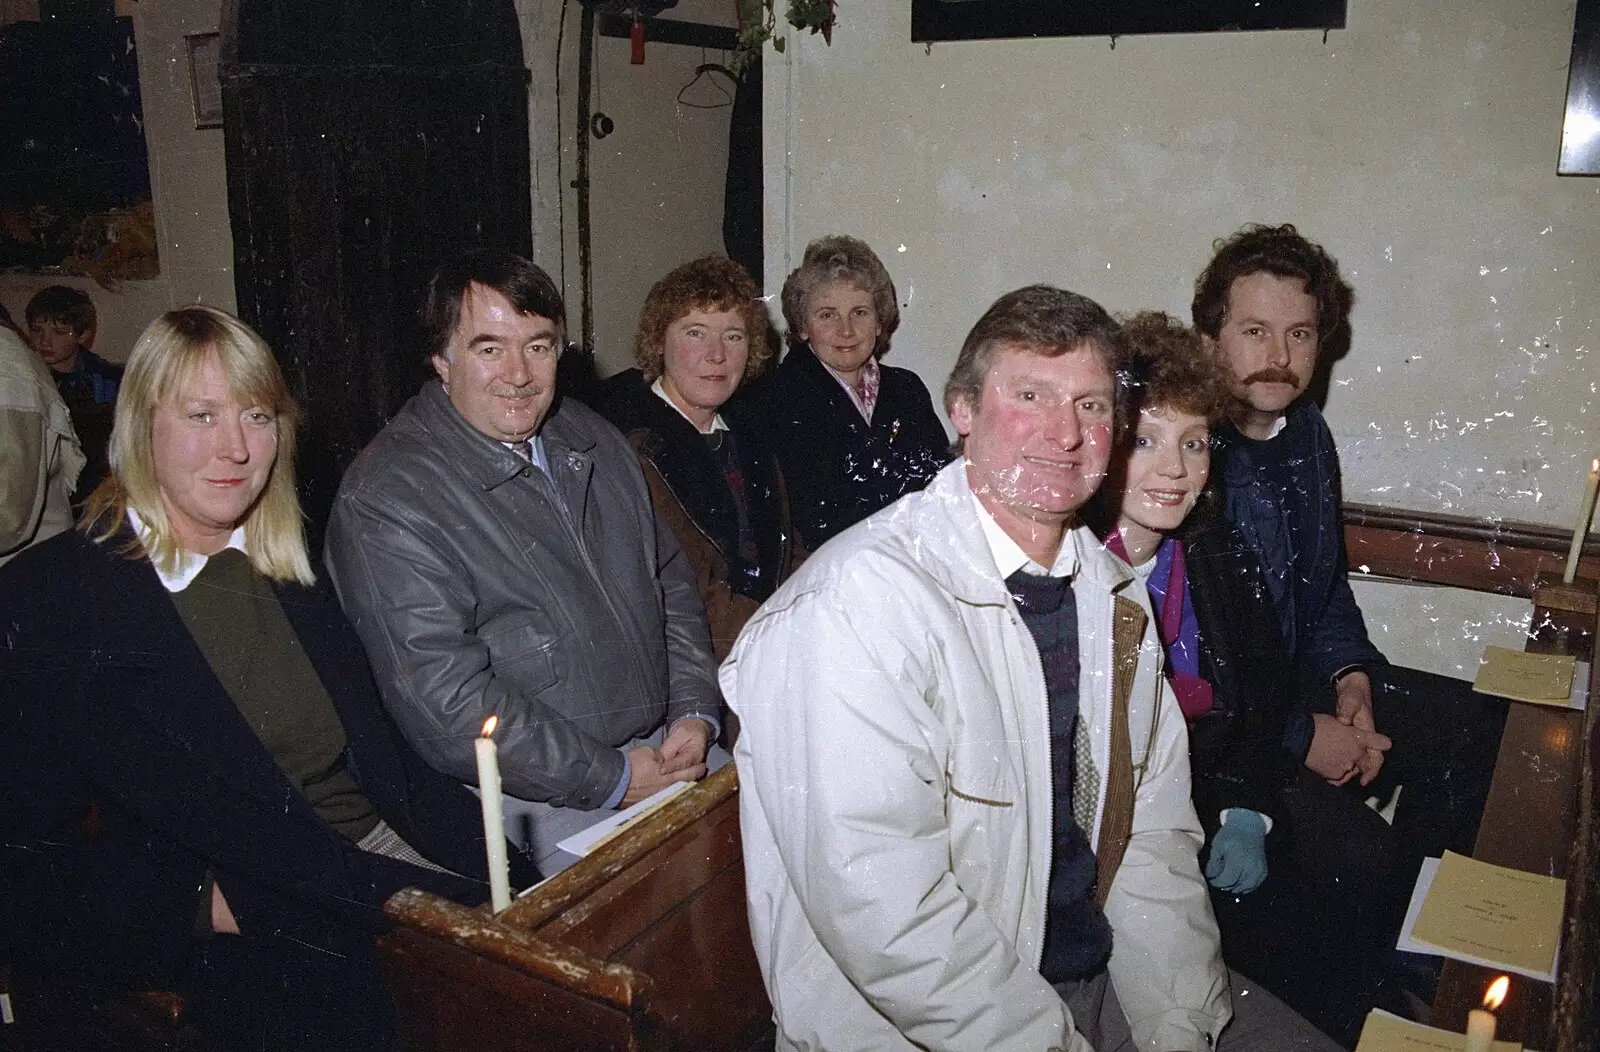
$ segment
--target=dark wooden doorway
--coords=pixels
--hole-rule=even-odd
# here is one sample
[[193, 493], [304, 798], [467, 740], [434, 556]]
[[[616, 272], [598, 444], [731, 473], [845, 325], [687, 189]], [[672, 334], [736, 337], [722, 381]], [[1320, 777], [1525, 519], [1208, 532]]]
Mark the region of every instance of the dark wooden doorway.
[[239, 314], [270, 342], [308, 419], [301, 432], [300, 487], [316, 544], [344, 468], [426, 378], [415, 311], [421, 287], [437, 264], [469, 247], [491, 246], [532, 255], [527, 73], [513, 0], [223, 0], [221, 68], [228, 184]]

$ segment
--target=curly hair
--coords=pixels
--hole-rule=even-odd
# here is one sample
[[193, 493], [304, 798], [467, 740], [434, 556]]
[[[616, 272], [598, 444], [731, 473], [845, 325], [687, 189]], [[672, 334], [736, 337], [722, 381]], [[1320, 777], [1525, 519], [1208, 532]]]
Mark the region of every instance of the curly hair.
[[1303, 237], [1291, 223], [1278, 226], [1251, 223], [1227, 239], [1220, 239], [1213, 244], [1214, 256], [1196, 282], [1191, 308], [1194, 325], [1203, 335], [1216, 339], [1225, 321], [1231, 287], [1236, 279], [1263, 272], [1282, 278], [1302, 280], [1307, 293], [1317, 300], [1319, 343], [1327, 345], [1346, 328], [1354, 291], [1340, 276], [1337, 261], [1320, 246]]
[[721, 255], [709, 255], [678, 266], [653, 284], [647, 295], [635, 335], [635, 359], [647, 381], [652, 383], [663, 373], [666, 332], [671, 325], [695, 309], [710, 312], [737, 311], [744, 316], [748, 349], [743, 382], [761, 374], [776, 350], [767, 335], [770, 321], [761, 291], [741, 265]]
[[806, 330], [806, 306], [811, 295], [826, 285], [842, 282], [856, 286], [871, 296], [881, 331], [873, 356], [881, 358], [888, 352], [892, 335], [899, 327], [900, 317], [895, 286], [883, 262], [865, 242], [847, 235], [830, 235], [808, 243], [801, 265], [785, 279], [781, 295], [782, 310], [791, 341], [799, 343], [798, 333]]
[[1224, 419], [1230, 392], [1228, 381], [1196, 330], [1182, 324], [1180, 320], [1162, 311], [1142, 311], [1122, 321], [1129, 348], [1125, 360], [1118, 365], [1119, 373], [1125, 372], [1135, 409], [1164, 408], [1204, 418], [1213, 427]]

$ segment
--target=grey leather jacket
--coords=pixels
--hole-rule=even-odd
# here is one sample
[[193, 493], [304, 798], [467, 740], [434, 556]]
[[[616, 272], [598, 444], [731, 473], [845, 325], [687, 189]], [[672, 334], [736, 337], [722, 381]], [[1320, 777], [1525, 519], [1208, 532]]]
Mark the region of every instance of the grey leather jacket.
[[360, 454], [343, 479], [328, 528], [325, 561], [343, 605], [365, 645], [386, 705], [418, 752], [433, 766], [466, 782], [476, 782], [473, 742], [489, 714], [500, 715], [497, 732], [504, 787], [513, 796], [583, 809], [597, 808], [616, 789], [625, 768], [621, 746], [670, 720], [693, 715], [723, 718], [708, 632], [692, 569], [671, 532], [656, 519], [635, 457], [620, 433], [584, 405], [561, 399], [540, 432], [553, 479], [463, 420], [438, 382], [429, 382]]

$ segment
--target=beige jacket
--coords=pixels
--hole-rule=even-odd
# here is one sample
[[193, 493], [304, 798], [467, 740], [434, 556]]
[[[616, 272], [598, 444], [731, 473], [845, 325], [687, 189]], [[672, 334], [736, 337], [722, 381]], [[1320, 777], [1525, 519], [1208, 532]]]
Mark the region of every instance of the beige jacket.
[[0, 325], [0, 566], [26, 548], [70, 528], [74, 521], [69, 499], [85, 461], [66, 406], [59, 395], [48, 367], [14, 332]]
[[[779, 1026], [778, 1048], [839, 1052], [904, 1049], [1087, 1051], [1065, 1004], [1040, 974], [1051, 841], [1051, 794], [1047, 699], [1038, 653], [1000, 578], [959, 460], [920, 494], [909, 496], [825, 545], [750, 621], [721, 672], [722, 690], [745, 727], [735, 752], [741, 775], [741, 816], [752, 935]], [[1232, 1015], [1228, 987], [1207, 893], [1195, 860], [1202, 835], [1191, 804], [1185, 725], [1164, 679], [1144, 591], [1084, 528], [1069, 534], [1081, 566], [1074, 583], [1081, 635], [1080, 713], [1089, 721], [1100, 785], [1093, 840], [1100, 865], [1102, 898], [1115, 937], [1109, 973], [1140, 1050], [1205, 1050]]]

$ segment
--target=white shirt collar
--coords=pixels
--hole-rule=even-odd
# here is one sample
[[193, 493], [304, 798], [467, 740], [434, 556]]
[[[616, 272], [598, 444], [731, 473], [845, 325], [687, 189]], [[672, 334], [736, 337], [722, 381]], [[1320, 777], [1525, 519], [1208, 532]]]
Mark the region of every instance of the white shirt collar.
[[1269, 441], [1277, 437], [1287, 427], [1287, 414], [1278, 416], [1264, 441]]
[[[154, 567], [163, 586], [170, 593], [177, 593], [185, 590], [206, 565], [209, 557], [180, 547], [176, 564], [172, 572], [166, 572], [159, 566]], [[151, 547], [150, 530], [139, 515], [130, 507], [127, 512], [128, 518], [136, 534], [147, 549]], [[235, 549], [247, 555], [244, 527], [240, 526], [233, 531], [224, 547]]]
[[[672, 408], [681, 416], [699, 431], [699, 427], [670, 397], [666, 392], [662, 378], [658, 378], [651, 386], [651, 391]], [[729, 431], [728, 426], [720, 414], [715, 413], [710, 430], [701, 432], [703, 434], [709, 434], [718, 431]]]
[[1016, 541], [1009, 536], [984, 506], [975, 493], [971, 493], [984, 535], [1002, 578], [1009, 577], [1020, 569], [1040, 576], [1073, 577], [1078, 571], [1078, 557], [1072, 530], [1067, 530], [1053, 566], [1047, 569], [1027, 555]]

